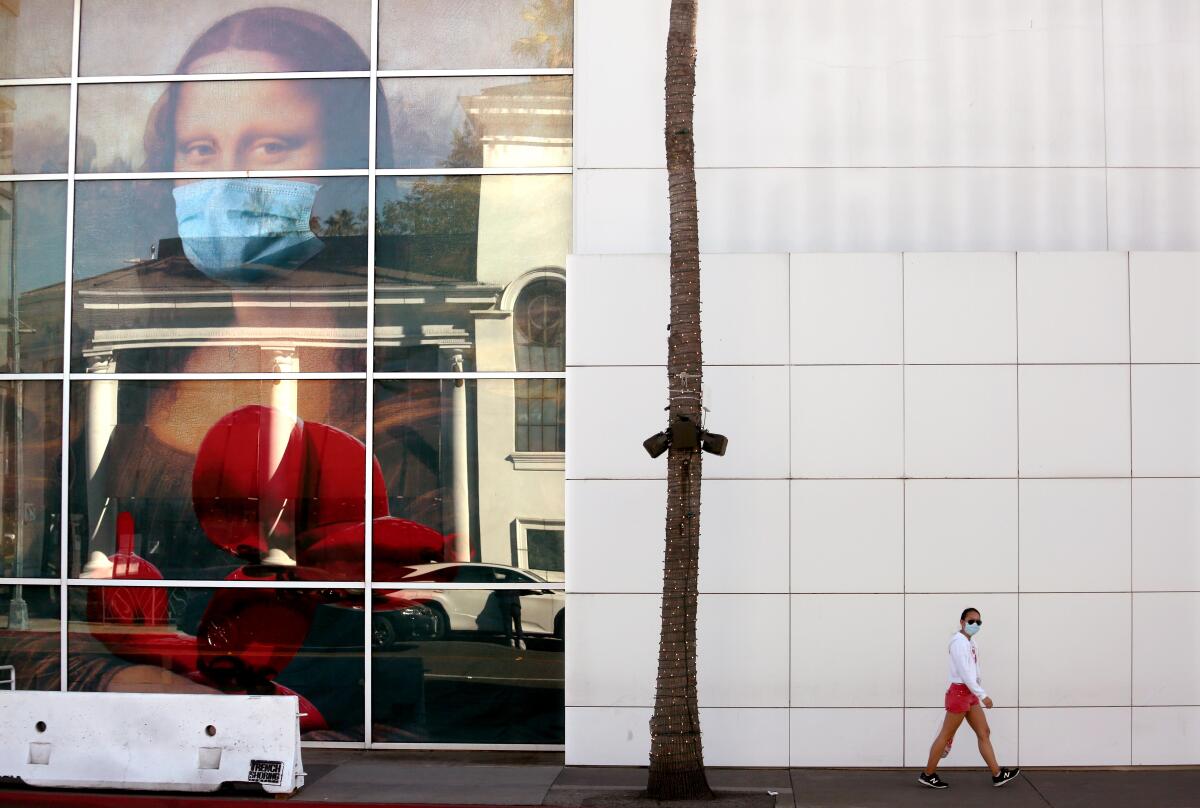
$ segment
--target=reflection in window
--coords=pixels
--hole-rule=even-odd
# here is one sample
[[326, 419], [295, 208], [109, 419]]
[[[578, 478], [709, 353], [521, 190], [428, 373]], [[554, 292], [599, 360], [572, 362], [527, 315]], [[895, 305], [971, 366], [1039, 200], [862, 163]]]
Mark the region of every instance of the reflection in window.
[[[281, 80], [99, 84], [82, 85], [79, 91], [77, 166], [78, 172], [290, 170], [321, 169], [363, 169], [368, 164], [369, 82], [365, 79], [295, 79]], [[129, 136], [144, 131], [144, 137]]]
[[[367, 179], [352, 177], [323, 177], [304, 180], [208, 180], [177, 187], [170, 181], [89, 181], [76, 184], [73, 307], [73, 364], [77, 372], [87, 371], [91, 363], [112, 360], [121, 372], [183, 372], [360, 371], [365, 369], [366, 227]], [[262, 223], [279, 222], [297, 188], [303, 190], [303, 213], [291, 216], [292, 228], [270, 236], [204, 235], [211, 220], [205, 212], [241, 205], [243, 220], [257, 216]]]
[[519, 452], [565, 452], [565, 383], [560, 379], [515, 379], [515, 450]]
[[[70, 690], [143, 692], [276, 695], [295, 695], [300, 701], [300, 729], [304, 740], [360, 741], [363, 736], [363, 595], [362, 591], [253, 588], [184, 588], [75, 586], [70, 589], [68, 640], [68, 686]], [[394, 716], [376, 713], [375, 720], [386, 725]]]
[[[250, 564], [289, 570], [300, 580], [362, 580], [365, 499], [363, 426], [366, 392], [361, 382], [312, 380], [242, 381], [105, 381], [101, 367], [95, 380], [73, 384], [70, 513], [72, 531], [71, 574], [83, 578], [139, 577], [207, 580], [225, 578]], [[373, 505], [373, 518], [387, 517], [386, 502]], [[426, 558], [414, 551], [408, 561]]]
[[513, 335], [499, 306], [505, 290], [514, 280], [541, 266], [564, 266], [570, 239], [570, 175], [489, 175], [464, 177], [379, 178], [377, 188], [375, 368], [386, 371], [450, 370], [456, 354], [463, 370], [499, 371], [514, 370]]
[[503, 77], [404, 78], [381, 80], [390, 119], [380, 118], [379, 143], [386, 145], [390, 129], [394, 159], [387, 161], [382, 149], [378, 165], [383, 168], [571, 166], [572, 110], [572, 80], [571, 76]]
[[0, 584], [0, 667], [10, 666], [15, 670], [11, 672], [0, 669], [0, 691], [6, 691], [15, 684], [15, 690], [57, 691], [60, 686], [60, 590], [58, 586], [40, 586]]
[[386, 69], [517, 68], [523, 67], [562, 68], [572, 65], [573, 0], [496, 0], [484, 3], [473, 0], [382, 0], [380, 7], [380, 68]]
[[60, 372], [62, 368], [62, 310], [64, 289], [67, 183], [55, 181], [0, 183], [0, 372]]
[[67, 165], [69, 87], [65, 85], [0, 87], [0, 174], [66, 173]]
[[56, 381], [0, 380], [0, 577], [57, 577], [60, 564], [59, 542], [61, 503], [61, 383]]
[[420, 685], [420, 729], [377, 721], [373, 739], [380, 742], [495, 743], [535, 743], [554, 744], [563, 743], [565, 592], [543, 589], [544, 582], [529, 574], [484, 564], [418, 566], [409, 580], [429, 580], [448, 576], [461, 583], [529, 583], [529, 589], [391, 589], [375, 591], [372, 631], [374, 650], [372, 655], [375, 708], [385, 715], [412, 710], [406, 699], [414, 681]]
[[562, 529], [540, 528], [529, 527], [526, 531], [526, 535], [529, 569], [563, 573], [564, 545], [564, 533]]
[[[370, 42], [371, 0], [289, 0], [287, 9], [272, 2], [259, 2], [264, 7], [228, 14], [229, 7], [253, 3], [200, 3], [189, 0], [88, 0], [82, 6], [80, 72], [86, 76], [248, 72], [369, 70], [365, 54]], [[275, 67], [248, 63], [253, 52], [273, 54], [279, 62]]]
[[559, 280], [542, 279], [532, 282], [523, 289], [518, 297], [513, 316], [516, 357], [516, 370], [521, 371], [550, 371], [562, 372], [565, 368], [565, 293], [563, 283]]
[[[563, 471], [561, 465], [532, 469], [516, 469], [511, 459], [516, 448], [510, 426], [520, 401], [514, 394], [514, 380], [391, 380], [375, 382], [374, 448], [384, 471], [383, 483], [391, 513], [445, 537], [444, 563], [473, 561], [516, 568], [527, 563], [520, 540], [513, 533], [514, 520], [535, 518], [550, 524], [563, 518]], [[374, 581], [394, 581], [406, 579], [410, 563], [397, 558], [380, 540], [385, 534], [375, 533]]]
[[7, 1], [0, 3], [0, 79], [64, 77], [70, 75], [74, 0], [29, 0], [18, 2]]

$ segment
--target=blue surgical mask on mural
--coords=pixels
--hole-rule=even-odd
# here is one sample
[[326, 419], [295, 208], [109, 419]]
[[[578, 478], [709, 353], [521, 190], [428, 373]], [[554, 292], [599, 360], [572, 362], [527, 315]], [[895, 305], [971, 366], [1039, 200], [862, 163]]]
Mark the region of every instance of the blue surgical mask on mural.
[[967, 623], [964, 627], [964, 632], [969, 636], [974, 636], [980, 629], [982, 625], [976, 624]]
[[324, 245], [310, 230], [310, 217], [318, 185], [294, 180], [256, 179], [210, 179], [178, 186], [173, 191], [178, 229], [186, 256], [195, 267], [212, 279], [225, 282], [249, 283], [277, 276], [280, 270], [294, 269], [320, 251]]

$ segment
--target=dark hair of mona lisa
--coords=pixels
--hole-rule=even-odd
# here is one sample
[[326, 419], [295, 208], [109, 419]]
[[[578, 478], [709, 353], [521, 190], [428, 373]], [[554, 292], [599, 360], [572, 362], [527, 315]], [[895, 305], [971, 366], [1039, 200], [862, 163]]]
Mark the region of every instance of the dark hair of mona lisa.
[[[265, 7], [243, 11], [224, 17], [199, 36], [186, 51], [174, 73], [187, 75], [193, 63], [205, 56], [233, 49], [268, 53], [278, 58], [290, 71], [369, 71], [370, 58], [346, 31], [323, 16], [295, 9], [279, 7]], [[288, 79], [303, 82], [306, 90], [314, 95], [322, 107], [327, 164], [311, 168], [366, 168], [369, 143], [369, 85], [364, 78], [349, 79]], [[175, 115], [181, 83], [170, 83], [150, 113], [144, 138], [147, 171], [172, 171], [175, 151]], [[390, 166], [392, 145], [385, 98], [380, 94], [377, 100], [378, 136], [378, 165]]]

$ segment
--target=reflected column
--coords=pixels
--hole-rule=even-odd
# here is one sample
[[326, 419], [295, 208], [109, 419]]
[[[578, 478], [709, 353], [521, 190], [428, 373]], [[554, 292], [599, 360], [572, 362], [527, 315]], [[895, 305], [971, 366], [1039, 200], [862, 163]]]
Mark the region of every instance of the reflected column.
[[[260, 518], [264, 533], [268, 538], [268, 552], [262, 563], [294, 567], [296, 558], [294, 520], [295, 506], [294, 493], [286, 489], [287, 481], [277, 479], [277, 472], [287, 449], [292, 429], [298, 420], [298, 379], [272, 379], [268, 403], [275, 414], [286, 416], [270, 418], [268, 435], [260, 459], [263, 480], [268, 481], [263, 489], [260, 504]], [[299, 373], [299, 356], [293, 348], [271, 348], [271, 373]]]
[[[88, 521], [88, 550], [93, 551], [111, 544], [110, 539], [115, 536], [115, 505], [108, 499], [107, 471], [102, 465], [112, 434], [118, 422], [118, 382], [114, 380], [89, 379], [87, 383], [86, 420], [86, 454]], [[115, 354], [108, 353], [88, 357], [87, 374], [99, 375], [116, 373]]]
[[[463, 561], [471, 560], [469, 468], [466, 380], [462, 378], [451, 380], [450, 423], [450, 450], [453, 515], [453, 524], [455, 536], [454, 549], [454, 560]], [[464, 359], [462, 348], [448, 352], [450, 371], [454, 373], [462, 373], [464, 369]]]

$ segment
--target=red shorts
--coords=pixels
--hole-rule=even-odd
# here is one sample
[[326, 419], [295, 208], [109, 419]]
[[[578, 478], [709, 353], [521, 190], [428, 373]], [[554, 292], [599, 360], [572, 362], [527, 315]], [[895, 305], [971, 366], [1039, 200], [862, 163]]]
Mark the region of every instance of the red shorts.
[[972, 706], [980, 703], [979, 699], [965, 684], [957, 683], [950, 685], [945, 695], [945, 708], [947, 712], [956, 713], [967, 713]]

